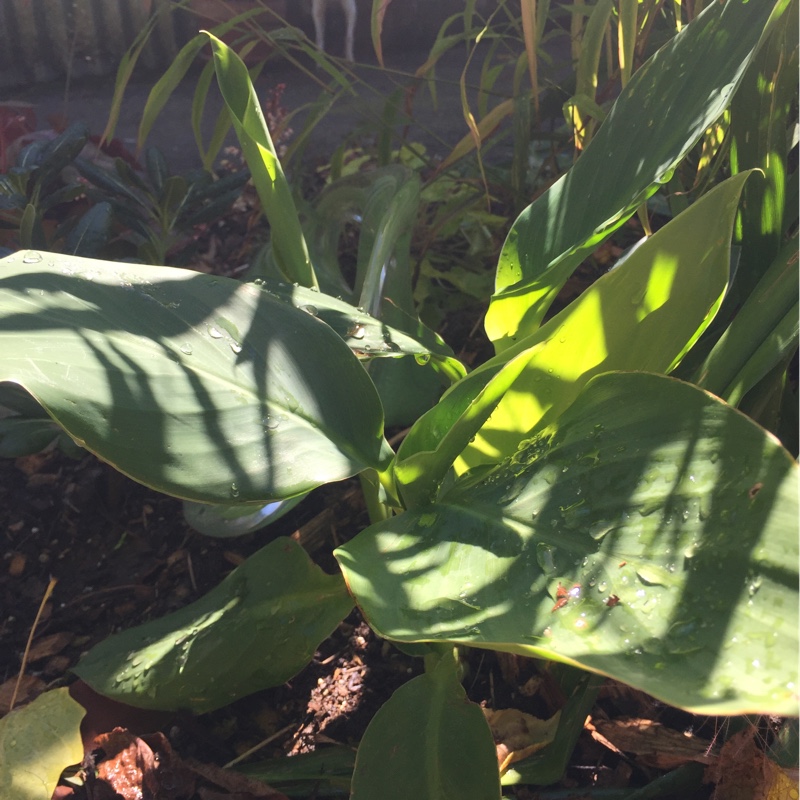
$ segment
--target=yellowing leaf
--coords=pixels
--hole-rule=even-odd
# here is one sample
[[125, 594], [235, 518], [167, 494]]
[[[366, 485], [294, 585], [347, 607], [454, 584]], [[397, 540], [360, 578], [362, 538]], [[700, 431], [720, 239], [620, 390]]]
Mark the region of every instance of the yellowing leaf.
[[70, 697], [67, 688], [61, 688], [43, 694], [30, 704], [0, 720], [0, 783], [4, 800], [50, 800], [63, 770], [68, 766], [79, 763], [83, 757], [83, 748], [79, 725], [85, 713], [84, 709]]

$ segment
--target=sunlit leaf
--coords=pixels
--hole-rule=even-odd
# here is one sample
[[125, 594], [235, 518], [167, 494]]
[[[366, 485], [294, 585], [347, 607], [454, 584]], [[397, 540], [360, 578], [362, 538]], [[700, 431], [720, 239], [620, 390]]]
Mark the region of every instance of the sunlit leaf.
[[486, 319], [486, 330], [499, 351], [536, 329], [568, 276], [598, 243], [630, 217], [639, 205], [670, 178], [672, 170], [726, 107], [756, 49], [773, 9], [789, 1], [757, 2], [731, 0], [725, 3], [710, 3], [705, 11], [634, 74], [590, 144], [574, 166], [519, 216], [506, 240], [498, 265], [495, 294]]
[[798, 629], [798, 486], [796, 463], [775, 439], [738, 412], [694, 386], [647, 373], [611, 373], [595, 378], [557, 422], [482, 480], [463, 479], [434, 503], [374, 525], [335, 552], [350, 589], [371, 625], [383, 636], [401, 641], [447, 641], [559, 660], [614, 677], [674, 705], [710, 714], [758, 711], [797, 715]]

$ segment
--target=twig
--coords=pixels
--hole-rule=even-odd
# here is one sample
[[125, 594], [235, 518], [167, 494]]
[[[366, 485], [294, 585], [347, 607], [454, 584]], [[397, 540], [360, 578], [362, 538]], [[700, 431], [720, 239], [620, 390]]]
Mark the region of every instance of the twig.
[[224, 765], [222, 769], [228, 769], [244, 760], [254, 753], [277, 739], [294, 727], [294, 724], [290, 724], [281, 729], [234, 759]]
[[13, 710], [20, 686], [26, 667], [35, 632], [47, 602], [52, 594], [54, 588], [57, 583], [57, 579], [51, 576], [40, 605], [29, 635], [23, 655], [20, 669], [11, 699], [9, 705], [9, 712]]

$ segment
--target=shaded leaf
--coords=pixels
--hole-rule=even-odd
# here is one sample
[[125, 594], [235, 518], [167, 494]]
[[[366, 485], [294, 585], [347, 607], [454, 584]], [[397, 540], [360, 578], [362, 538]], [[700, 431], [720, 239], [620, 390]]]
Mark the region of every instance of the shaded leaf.
[[112, 263], [31, 251], [19, 253], [0, 261], [0, 379], [23, 385], [78, 442], [136, 480], [181, 498], [220, 503], [262, 503], [295, 496], [323, 483], [380, 466], [389, 451], [382, 434], [382, 409], [373, 385], [347, 347], [325, 324], [282, 303], [257, 286], [172, 268]]
[[190, 710], [199, 713], [219, 708], [242, 696], [285, 682], [309, 662], [319, 644], [351, 610], [352, 602], [339, 575], [327, 575], [311, 561], [303, 549], [289, 538], [279, 538], [255, 553], [203, 598], [176, 612], [111, 637], [96, 645], [79, 663], [74, 672], [101, 694], [137, 707], [167, 710]]
[[211, 43], [218, 83], [265, 213], [270, 224], [272, 244], [276, 259], [286, 277], [305, 286], [317, 286], [317, 281], [309, 256], [291, 190], [286, 179], [246, 66], [234, 51], [210, 33], [206, 33]]
[[372, 800], [378, 796], [387, 800], [498, 800], [500, 796], [499, 776], [491, 732], [479, 706], [470, 702], [458, 680], [454, 659], [443, 658], [434, 669], [413, 679], [398, 689], [376, 714], [364, 735], [357, 754], [351, 792], [351, 800]]

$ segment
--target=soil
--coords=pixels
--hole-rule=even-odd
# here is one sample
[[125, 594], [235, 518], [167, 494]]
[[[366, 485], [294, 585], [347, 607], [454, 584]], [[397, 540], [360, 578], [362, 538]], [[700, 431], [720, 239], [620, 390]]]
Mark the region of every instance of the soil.
[[[97, 737], [121, 726], [139, 735], [161, 730], [181, 757], [207, 765], [223, 765], [267, 740], [255, 760], [306, 752], [335, 743], [356, 747], [373, 715], [398, 687], [420, 672], [422, 664], [375, 636], [355, 610], [319, 648], [310, 664], [287, 684], [247, 697], [222, 710], [199, 717], [136, 711], [102, 700], [74, 682], [69, 671], [83, 653], [114, 632], [167, 614], [205, 594], [239, 563], [276, 535], [289, 535], [302, 543], [325, 570], [335, 569], [330, 551], [368, 524], [356, 481], [321, 487], [289, 515], [263, 531], [234, 539], [214, 539], [194, 532], [183, 520], [180, 502], [132, 482], [88, 454], [77, 461], [54, 449], [34, 456], [0, 461], [0, 528], [4, 533], [3, 567], [0, 578], [3, 617], [0, 627], [0, 710], [5, 713], [30, 633], [50, 580], [57, 581], [35, 627], [19, 705], [47, 689], [72, 683], [75, 696], [90, 709], [88, 740], [97, 746]], [[465, 653], [466, 686], [470, 698], [488, 708], [514, 708], [543, 718], [557, 711], [558, 697], [525, 690], [541, 681], [542, 665], [532, 660], [479, 651]], [[638, 768], [628, 759], [598, 743], [586, 729], [561, 788], [623, 787], [645, 782], [655, 775], [653, 768]], [[592, 716], [603, 720], [629, 717], [661, 719], [682, 731], [692, 720], [638, 693], [611, 684]], [[529, 797], [522, 788], [515, 796]]]

